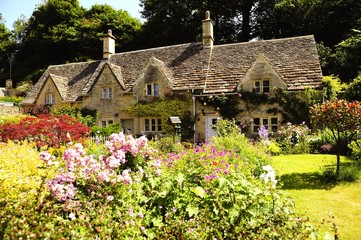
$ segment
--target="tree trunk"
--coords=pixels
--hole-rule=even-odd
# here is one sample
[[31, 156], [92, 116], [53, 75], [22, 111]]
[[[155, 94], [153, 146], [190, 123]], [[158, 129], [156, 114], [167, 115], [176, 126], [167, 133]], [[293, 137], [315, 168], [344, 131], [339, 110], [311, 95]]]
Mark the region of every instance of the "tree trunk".
[[336, 147], [337, 149], [336, 148], [337, 153], [336, 151], [337, 160], [336, 173], [336, 177], [339, 178], [340, 171], [340, 167], [341, 163], [340, 160], [341, 144], [337, 143]]

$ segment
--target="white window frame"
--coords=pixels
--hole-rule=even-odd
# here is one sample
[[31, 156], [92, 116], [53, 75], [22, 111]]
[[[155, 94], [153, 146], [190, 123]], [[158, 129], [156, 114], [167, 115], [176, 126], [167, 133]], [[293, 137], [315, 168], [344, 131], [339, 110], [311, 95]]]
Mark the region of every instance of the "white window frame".
[[101, 120], [101, 126], [103, 127], [107, 127], [111, 124], [114, 124], [114, 121], [112, 120]]
[[[259, 128], [263, 125], [267, 130], [271, 129], [272, 130], [268, 132], [277, 132], [279, 125], [279, 118], [274, 116], [270, 117], [254, 117], [253, 120], [253, 124], [252, 128], [254, 133], [258, 133]], [[255, 119], [259, 119], [259, 124], [256, 125], [255, 122], [256, 122]]]
[[48, 93], [47, 95], [46, 93], [45, 102], [46, 104], [53, 105], [55, 104], [55, 95], [52, 93]]
[[102, 88], [102, 99], [112, 99], [113, 91], [112, 93], [112, 88]]
[[[264, 79], [260, 80], [255, 80], [254, 83], [254, 88], [256, 93], [269, 94], [271, 91], [270, 81], [271, 80], [267, 79], [262, 80]], [[265, 83], [268, 83], [268, 85], [265, 85]], [[257, 86], [258, 85], [260, 86]]]
[[158, 97], [159, 95], [159, 84], [157, 83], [150, 83], [152, 84], [147, 84], [146, 87], [145, 92], [146, 90], [146, 95], [149, 96], [154, 96]]
[[157, 118], [144, 118], [144, 132], [162, 132], [162, 124], [161, 119]]

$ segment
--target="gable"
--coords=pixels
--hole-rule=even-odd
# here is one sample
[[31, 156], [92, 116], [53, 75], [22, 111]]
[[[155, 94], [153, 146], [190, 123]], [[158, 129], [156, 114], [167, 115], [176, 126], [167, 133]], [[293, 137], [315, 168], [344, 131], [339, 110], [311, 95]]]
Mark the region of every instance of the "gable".
[[57, 85], [54, 81], [52, 77], [52, 76], [49, 75], [46, 79], [41, 89], [41, 90], [36, 99], [36, 104], [45, 104], [46, 102], [46, 95], [51, 94], [54, 96], [55, 100], [55, 105], [58, 105], [62, 103], [64, 99], [58, 89]]
[[255, 81], [269, 81], [271, 93], [274, 88], [287, 88], [287, 84], [281, 77], [274, 67], [270, 63], [268, 59], [266, 58], [264, 54], [260, 54], [249, 69], [246, 72], [243, 78], [239, 82], [237, 86], [238, 91], [242, 90], [252, 92], [255, 86]]
[[159, 97], [163, 97], [166, 91], [172, 88], [172, 82], [173, 80], [171, 75], [163, 62], [159, 60], [154, 57], [152, 57], [149, 61], [147, 66], [143, 70], [140, 76], [134, 85], [133, 90], [134, 94], [140, 99], [144, 99], [147, 95], [146, 91], [147, 85], [152, 85], [150, 86], [158, 85], [159, 89]]

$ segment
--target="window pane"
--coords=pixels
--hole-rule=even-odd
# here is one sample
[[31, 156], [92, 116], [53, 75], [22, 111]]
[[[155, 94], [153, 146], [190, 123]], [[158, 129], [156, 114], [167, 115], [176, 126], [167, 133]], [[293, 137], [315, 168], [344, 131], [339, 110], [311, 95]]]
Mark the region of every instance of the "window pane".
[[270, 84], [268, 80], [264, 81], [263, 82], [263, 92], [265, 93], [269, 93], [270, 91], [270, 85], [268, 84]]
[[154, 84], [154, 96], [159, 96], [159, 85], [158, 84]]
[[259, 93], [260, 91], [260, 85], [261, 87], [260, 81], [256, 81], [255, 84], [255, 92]]
[[156, 131], [156, 119], [152, 119], [151, 122], [152, 120], [152, 131]]
[[162, 130], [162, 126], [161, 119], [158, 119], [158, 131], [161, 132]]
[[273, 132], [277, 132], [278, 130], [278, 126], [273, 126], [271, 127], [272, 131]]
[[106, 127], [107, 125], [106, 121], [102, 121], [102, 127]]
[[149, 126], [149, 119], [145, 119], [145, 131], [149, 131], [150, 127]]
[[112, 88], [109, 88], [108, 91], [108, 98], [111, 99], [112, 99]]
[[107, 98], [107, 89], [102, 89], [102, 97], [103, 99]]
[[269, 123], [268, 119], [262, 119], [262, 125], [265, 125], [263, 126], [268, 127], [268, 121]]
[[271, 118], [271, 124], [274, 125], [278, 125], [278, 118]]
[[253, 121], [254, 125], [258, 125], [259, 127], [260, 123], [260, 118], [254, 118]]
[[148, 96], [152, 95], [152, 86], [153, 85], [149, 84], [147, 86], [147, 95], [150, 95]]
[[108, 126], [110, 124], [113, 124], [113, 120], [109, 120], [108, 122]]

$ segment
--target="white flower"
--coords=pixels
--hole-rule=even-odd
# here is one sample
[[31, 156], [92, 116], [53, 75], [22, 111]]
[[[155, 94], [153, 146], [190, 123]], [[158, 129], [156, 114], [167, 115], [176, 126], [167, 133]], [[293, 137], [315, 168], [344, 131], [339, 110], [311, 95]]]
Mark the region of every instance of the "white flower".
[[275, 185], [277, 184], [276, 175], [274, 169], [269, 165], [265, 165], [267, 166], [263, 166], [263, 171], [264, 169], [265, 173], [262, 173], [259, 177], [265, 181], [265, 183], [271, 182]]
[[76, 218], [75, 214], [71, 213], [69, 215], [69, 219], [72, 221], [76, 219]]

